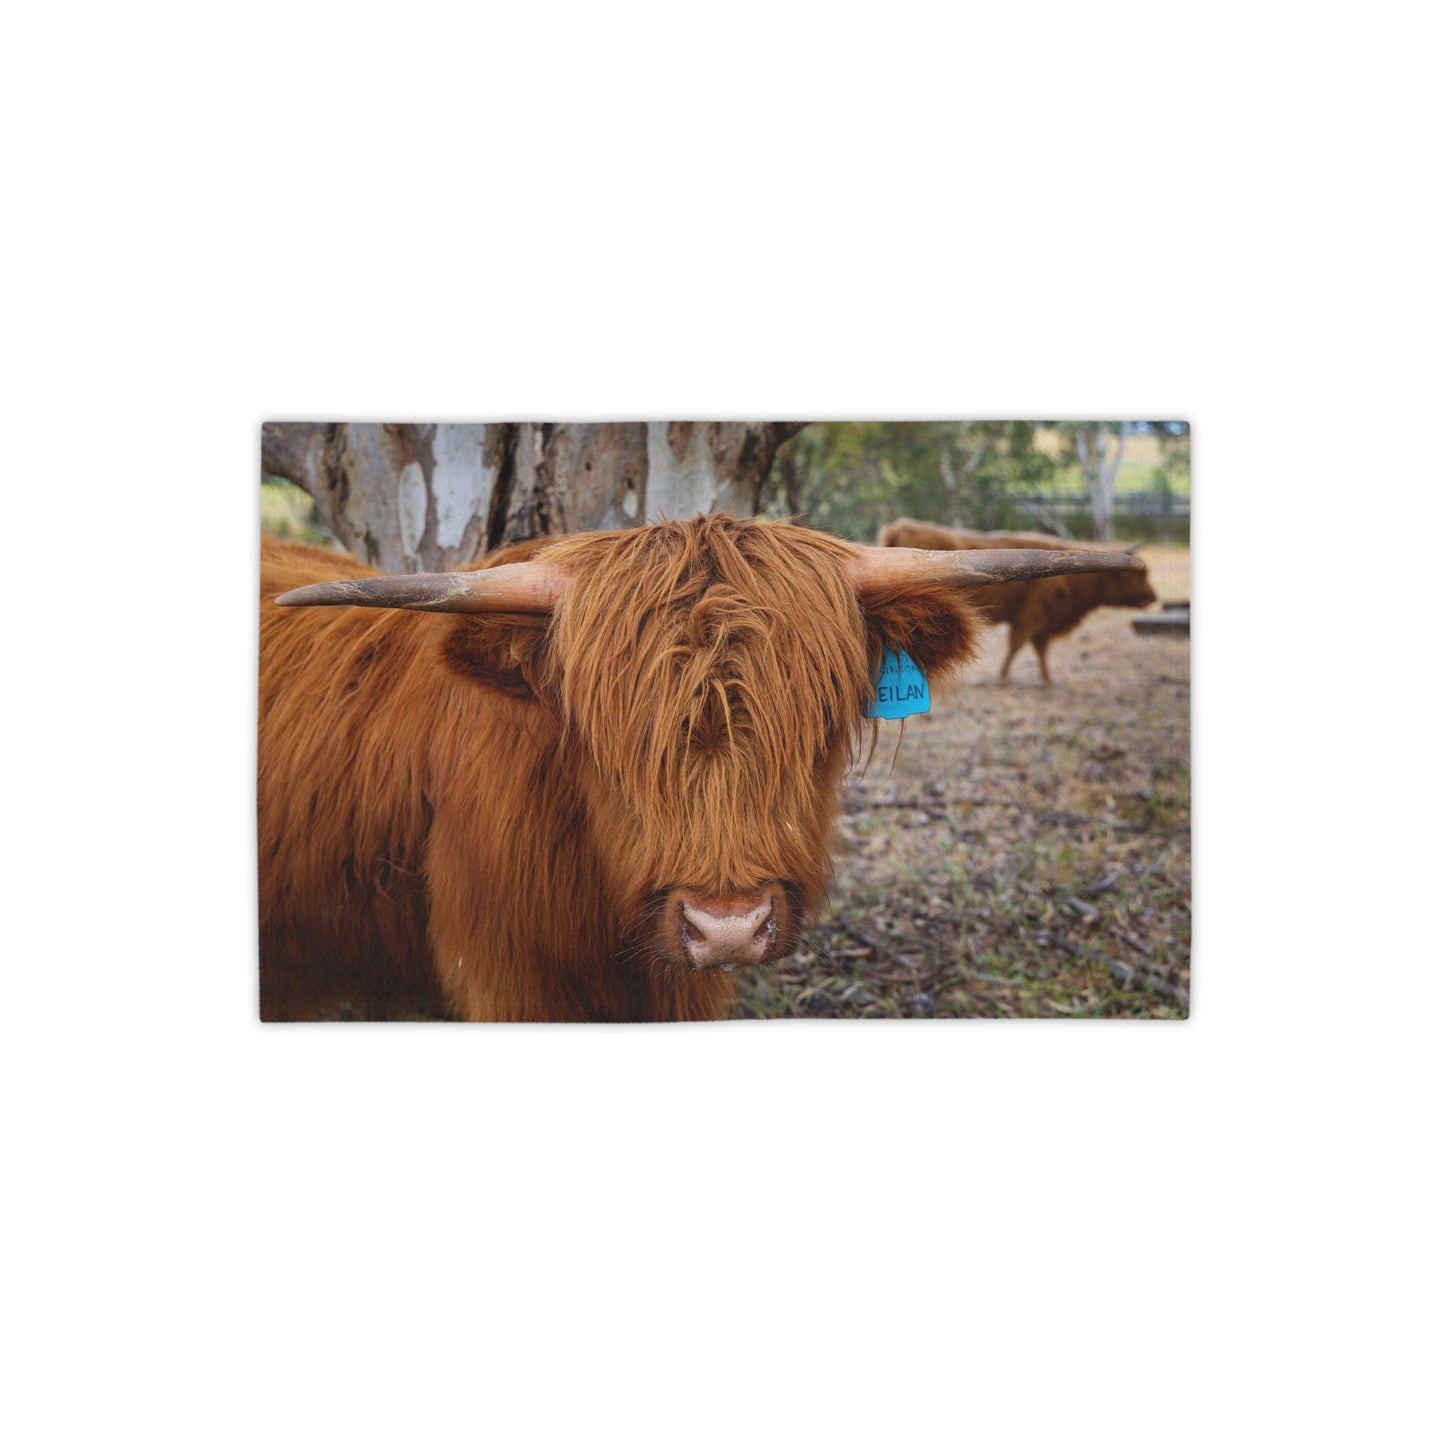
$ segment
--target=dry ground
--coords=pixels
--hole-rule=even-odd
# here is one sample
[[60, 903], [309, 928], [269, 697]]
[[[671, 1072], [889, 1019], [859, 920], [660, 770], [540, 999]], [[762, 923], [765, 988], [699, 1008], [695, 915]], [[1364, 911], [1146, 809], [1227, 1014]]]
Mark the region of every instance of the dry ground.
[[[1191, 911], [1189, 642], [1178, 637], [1139, 637], [1130, 626], [1134, 612], [1106, 608], [1049, 651], [1055, 687], [1043, 688], [1031, 649], [1014, 660], [1012, 685], [997, 683], [1007, 630], [990, 628], [981, 661], [957, 684], [936, 693], [932, 712], [908, 720], [895, 756], [899, 723], [881, 723], [878, 750], [865, 776], [851, 779], [844, 795], [831, 901], [797, 953], [773, 969], [752, 971], [741, 985], [736, 1017], [1187, 1017]], [[1145, 552], [1160, 597], [1188, 600], [1188, 553]]]

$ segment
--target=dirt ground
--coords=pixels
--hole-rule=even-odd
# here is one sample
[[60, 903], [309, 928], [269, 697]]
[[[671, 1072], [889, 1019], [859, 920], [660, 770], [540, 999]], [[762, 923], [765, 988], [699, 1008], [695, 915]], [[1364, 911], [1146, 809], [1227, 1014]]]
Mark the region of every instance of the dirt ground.
[[[1049, 649], [1055, 686], [1044, 688], [1031, 649], [1015, 658], [1010, 686], [998, 684], [1007, 629], [990, 628], [981, 660], [956, 684], [935, 690], [932, 712], [899, 723], [880, 723], [878, 749], [865, 775], [849, 779], [843, 799], [831, 900], [795, 955], [771, 969], [752, 971], [742, 983], [735, 1017], [1187, 1017], [1191, 915], [1189, 641], [1177, 636], [1141, 636], [1131, 629], [1134, 610], [1102, 609]], [[1156, 591], [1166, 602], [1189, 599], [1188, 552], [1145, 551]]]

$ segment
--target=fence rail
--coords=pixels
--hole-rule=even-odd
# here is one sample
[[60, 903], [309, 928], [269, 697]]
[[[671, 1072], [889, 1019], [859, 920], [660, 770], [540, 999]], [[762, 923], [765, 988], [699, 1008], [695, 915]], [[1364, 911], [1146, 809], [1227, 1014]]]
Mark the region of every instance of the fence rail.
[[[1115, 493], [1115, 516], [1142, 516], [1188, 518], [1190, 514], [1190, 496], [1172, 492], [1165, 494], [1155, 491], [1140, 490]], [[1041, 493], [1015, 496], [1016, 503], [1069, 514], [1079, 513], [1092, 515], [1092, 506], [1088, 493], [1071, 494]]]
[[[1188, 544], [1192, 503], [1189, 495], [1157, 490], [1133, 490], [1116, 493], [1114, 500], [1115, 533], [1123, 538]], [[1041, 493], [1012, 495], [1009, 500], [1017, 513], [1042, 526], [1054, 522], [1064, 527], [1071, 537], [1086, 538], [1093, 536], [1093, 513], [1091, 500], [1086, 492], [1072, 493]]]

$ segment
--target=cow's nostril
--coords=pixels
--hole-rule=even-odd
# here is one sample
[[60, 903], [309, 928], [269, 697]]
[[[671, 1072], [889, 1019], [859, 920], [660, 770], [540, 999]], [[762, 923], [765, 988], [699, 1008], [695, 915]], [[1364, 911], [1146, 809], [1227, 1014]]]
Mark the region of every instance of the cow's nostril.
[[776, 943], [778, 930], [776, 900], [772, 900], [767, 917], [754, 935], [754, 940], [764, 942], [767, 948], [771, 949]]
[[763, 963], [775, 949], [782, 926], [782, 906], [778, 884], [754, 893], [700, 898], [681, 891], [677, 893], [674, 940], [683, 957], [694, 967], [731, 969]]

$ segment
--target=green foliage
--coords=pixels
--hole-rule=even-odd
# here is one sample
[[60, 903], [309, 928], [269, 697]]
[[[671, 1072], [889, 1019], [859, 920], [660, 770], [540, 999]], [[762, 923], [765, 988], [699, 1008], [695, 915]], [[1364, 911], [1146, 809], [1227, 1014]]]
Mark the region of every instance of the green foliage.
[[321, 519], [314, 500], [302, 489], [279, 477], [266, 477], [261, 480], [260, 509], [262, 531], [285, 540], [297, 541], [320, 547], [335, 546], [334, 538]]
[[1178, 492], [1181, 482], [1184, 492], [1188, 493], [1191, 467], [1191, 434], [1187, 423], [1150, 422], [1159, 443], [1159, 459], [1152, 470], [1151, 479], [1153, 490], [1167, 501], [1171, 492]]
[[1036, 446], [1034, 423], [1025, 421], [813, 423], [781, 450], [764, 491], [765, 507], [771, 516], [797, 515], [811, 525], [854, 540], [873, 541], [882, 525], [904, 515], [984, 530], [1033, 525], [1016, 504], [1016, 496], [1044, 487], [1055, 471], [1055, 460]]
[[[1116, 522], [1119, 539], [1187, 542], [1190, 450], [1189, 425], [1181, 422], [1063, 422], [1015, 420], [975, 422], [813, 423], [780, 450], [763, 493], [764, 509], [771, 516], [798, 516], [808, 524], [857, 541], [874, 541], [881, 526], [902, 516], [982, 530], [1044, 530], [1077, 539], [1092, 538], [1095, 530], [1085, 480], [1074, 449], [1073, 432], [1089, 429], [1098, 437], [1125, 429], [1136, 456], [1126, 455], [1117, 477]], [[1140, 436], [1153, 439], [1140, 448], [1131, 441]]]

